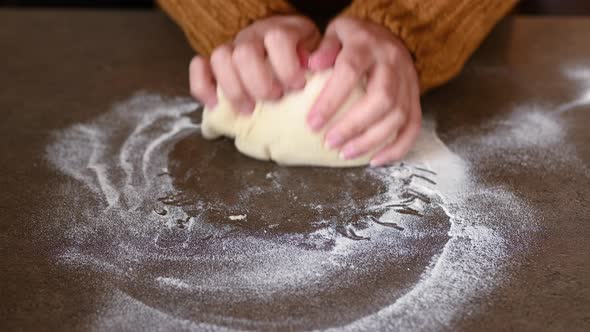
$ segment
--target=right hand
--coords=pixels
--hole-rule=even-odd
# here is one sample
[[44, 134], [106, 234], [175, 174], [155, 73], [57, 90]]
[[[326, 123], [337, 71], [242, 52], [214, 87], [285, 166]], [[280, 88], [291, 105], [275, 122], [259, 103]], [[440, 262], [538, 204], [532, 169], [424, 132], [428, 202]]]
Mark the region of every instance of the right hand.
[[217, 103], [216, 85], [218, 84], [234, 108], [239, 112], [247, 114], [252, 113], [256, 100], [271, 100], [280, 98], [287, 91], [302, 89], [305, 85], [305, 73], [308, 54], [316, 48], [322, 36], [315, 24], [304, 16], [274, 16], [254, 23], [240, 31], [233, 41], [219, 46], [212, 52], [211, 57], [196, 56], [192, 59], [189, 70], [191, 95], [212, 109]]
[[311, 70], [322, 70], [334, 66], [334, 72], [324, 87], [308, 115], [308, 123], [312, 129], [317, 131], [325, 127], [334, 117], [349, 95], [362, 79], [366, 77], [366, 93], [346, 113], [327, 128], [326, 143], [328, 147], [339, 150], [344, 159], [353, 159], [372, 151], [377, 150], [371, 160], [371, 166], [380, 166], [400, 160], [409, 152], [418, 137], [421, 127], [421, 114], [419, 78], [410, 53], [402, 41], [389, 30], [382, 26], [369, 21], [352, 18], [340, 17], [332, 21], [319, 48], [310, 56], [309, 65]]

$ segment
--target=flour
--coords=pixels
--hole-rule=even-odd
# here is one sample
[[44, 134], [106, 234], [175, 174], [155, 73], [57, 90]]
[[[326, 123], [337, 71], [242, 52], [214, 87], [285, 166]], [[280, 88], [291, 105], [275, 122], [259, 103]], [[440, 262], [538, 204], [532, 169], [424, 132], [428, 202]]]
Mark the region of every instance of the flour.
[[563, 113], [584, 105], [590, 105], [590, 68], [584, 67], [575, 67], [565, 67], [564, 72], [565, 76], [572, 80], [578, 81], [581, 85], [582, 91], [577, 98], [558, 107], [554, 113]]
[[486, 145], [496, 147], [500, 145], [505, 146], [509, 146], [511, 150], [520, 149], [529, 149], [536, 146], [549, 146], [562, 142], [567, 133], [564, 129], [565, 125], [557, 114], [544, 112], [544, 107], [539, 105], [525, 105], [517, 108], [507, 116], [491, 120], [488, 126], [495, 129], [488, 135], [484, 135], [479, 139]]
[[[479, 160], [510, 152], [507, 161], [517, 157], [533, 164], [542, 159], [526, 151], [542, 147], [563, 152], [566, 125], [559, 116], [562, 112], [588, 103], [584, 93], [567, 107], [559, 106], [547, 113], [546, 105], [523, 105], [506, 115], [492, 120], [484, 135], [462, 137], [452, 144], [463, 156], [450, 151], [437, 137], [434, 119], [426, 117], [423, 130], [414, 150], [404, 163], [389, 168], [367, 169], [365, 173], [385, 184], [386, 190], [367, 206], [357, 205], [351, 196], [342, 196], [346, 205], [340, 218], [380, 212], [379, 217], [358, 223], [339, 223], [317, 217], [334, 207], [316, 202], [297, 203], [312, 213], [309, 221], [311, 232], [280, 232], [281, 222], [269, 221], [263, 230], [247, 232], [237, 226], [249, 222], [250, 214], [222, 201], [194, 203], [175, 191], [168, 154], [180, 140], [198, 134], [199, 127], [189, 117], [198, 104], [179, 98], [166, 100], [154, 95], [141, 94], [114, 106], [112, 110], [88, 124], [79, 124], [58, 132], [47, 149], [47, 157], [56, 169], [77, 181], [64, 185], [64, 196], [87, 195], [92, 203], [87, 206], [71, 206], [72, 217], [83, 220], [63, 229], [67, 243], [55, 253], [56, 260], [66, 266], [89, 268], [115, 282], [122, 291], [113, 293], [95, 319], [97, 327], [105, 327], [106, 321], [119, 307], [132, 308], [130, 313], [140, 326], [157, 318], [171, 326], [202, 330], [261, 329], [416, 330], [446, 329], [455, 320], [475, 309], [473, 303], [491, 293], [504, 278], [511, 259], [508, 247], [526, 249], [527, 241], [512, 243], [509, 237], [522, 233], [525, 240], [536, 229], [534, 209], [507, 186], [489, 186], [479, 181], [473, 170]], [[269, 193], [284, 193], [289, 171], [274, 170], [260, 175], [269, 186], [243, 188], [239, 194], [240, 202]], [[331, 287], [350, 294], [352, 302], [337, 308], [325, 307], [332, 300]], [[207, 208], [223, 211], [228, 224], [213, 224], [206, 221]], [[138, 283], [149, 289], [148, 294], [129, 296]], [[249, 316], [239, 316], [234, 307], [249, 311]], [[190, 214], [182, 207], [189, 203], [197, 213]], [[302, 199], [294, 192], [292, 203]], [[151, 296], [159, 298], [155, 309]], [[354, 289], [363, 289], [362, 297]]]
[[166, 286], [183, 289], [187, 289], [191, 287], [189, 285], [183, 281], [175, 278], [167, 277], [157, 277], [156, 280], [157, 281], [163, 285]]

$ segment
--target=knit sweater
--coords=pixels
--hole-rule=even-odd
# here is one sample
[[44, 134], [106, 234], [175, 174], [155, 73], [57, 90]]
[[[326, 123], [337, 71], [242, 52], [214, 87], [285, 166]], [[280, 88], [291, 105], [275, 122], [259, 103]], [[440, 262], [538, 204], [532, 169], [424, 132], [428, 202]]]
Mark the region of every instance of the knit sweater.
[[[354, 0], [352, 1], [329, 1], [344, 10], [336, 14], [372, 21], [387, 28], [402, 40], [412, 55], [419, 77], [422, 92], [443, 84], [458, 74], [470, 56], [476, 49], [497, 22], [511, 10], [518, 0]], [[160, 5], [184, 31], [192, 47], [201, 54], [208, 55], [215, 47], [232, 39], [239, 31], [253, 22], [273, 15], [306, 13], [313, 12], [313, 4], [310, 9], [309, 1], [301, 0], [158, 0]], [[318, 11], [325, 10], [327, 6], [316, 0]]]

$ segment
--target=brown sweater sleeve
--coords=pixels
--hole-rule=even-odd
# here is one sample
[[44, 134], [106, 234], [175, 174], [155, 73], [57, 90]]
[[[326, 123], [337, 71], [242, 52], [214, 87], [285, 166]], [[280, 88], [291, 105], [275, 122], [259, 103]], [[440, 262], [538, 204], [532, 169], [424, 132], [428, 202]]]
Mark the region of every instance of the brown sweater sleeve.
[[387, 27], [403, 41], [413, 55], [418, 73], [422, 92], [443, 84], [459, 73], [465, 63], [497, 22], [511, 10], [518, 0], [360, 0], [354, 0], [350, 6], [344, 11], [343, 15], [369, 20]]
[[242, 29], [257, 20], [278, 14], [289, 14], [295, 12], [294, 8], [285, 0], [241, 0], [237, 1], [229, 0], [158, 0], [160, 7], [171, 16], [174, 21], [180, 26], [185, 33], [192, 47], [201, 54], [208, 55], [216, 47], [231, 39]]

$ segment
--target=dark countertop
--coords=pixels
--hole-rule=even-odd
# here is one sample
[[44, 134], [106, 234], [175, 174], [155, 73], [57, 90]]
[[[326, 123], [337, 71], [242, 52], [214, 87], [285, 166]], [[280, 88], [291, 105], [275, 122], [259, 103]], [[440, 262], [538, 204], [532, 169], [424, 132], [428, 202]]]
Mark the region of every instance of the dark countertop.
[[[349, 329], [590, 331], [590, 115], [590, 18], [509, 18], [495, 30], [457, 80], [423, 98], [425, 113], [436, 122], [438, 136], [467, 167], [469, 183], [455, 201], [421, 196], [423, 211], [406, 210], [390, 237], [378, 235], [362, 218], [380, 218], [375, 212], [359, 215], [386, 189], [381, 177], [364, 170], [285, 169], [239, 156], [228, 142], [203, 142], [194, 131], [196, 104], [173, 96], [187, 96], [186, 68], [192, 53], [178, 30], [163, 14], [151, 11], [4, 10], [0, 10], [0, 115], [0, 152], [0, 262], [0, 313], [2, 330], [214, 330], [223, 328], [298, 329], [345, 327]], [[184, 134], [167, 141], [166, 155], [153, 157], [160, 145], [124, 139], [134, 127], [142, 139], [160, 131]], [[315, 271], [315, 257], [331, 261], [329, 270], [316, 284], [306, 271]], [[456, 174], [435, 162], [440, 191], [447, 192], [443, 185]], [[337, 243], [350, 243], [359, 250], [334, 259]], [[153, 182], [164, 177], [173, 192], [162, 194]], [[274, 192], [261, 180], [275, 177], [283, 189]], [[125, 177], [137, 167], [143, 167], [143, 178]], [[247, 187], [255, 198], [237, 197]], [[319, 201], [324, 209], [307, 208]], [[229, 213], [237, 218], [222, 221]], [[167, 169], [152, 169], [164, 163]]]

